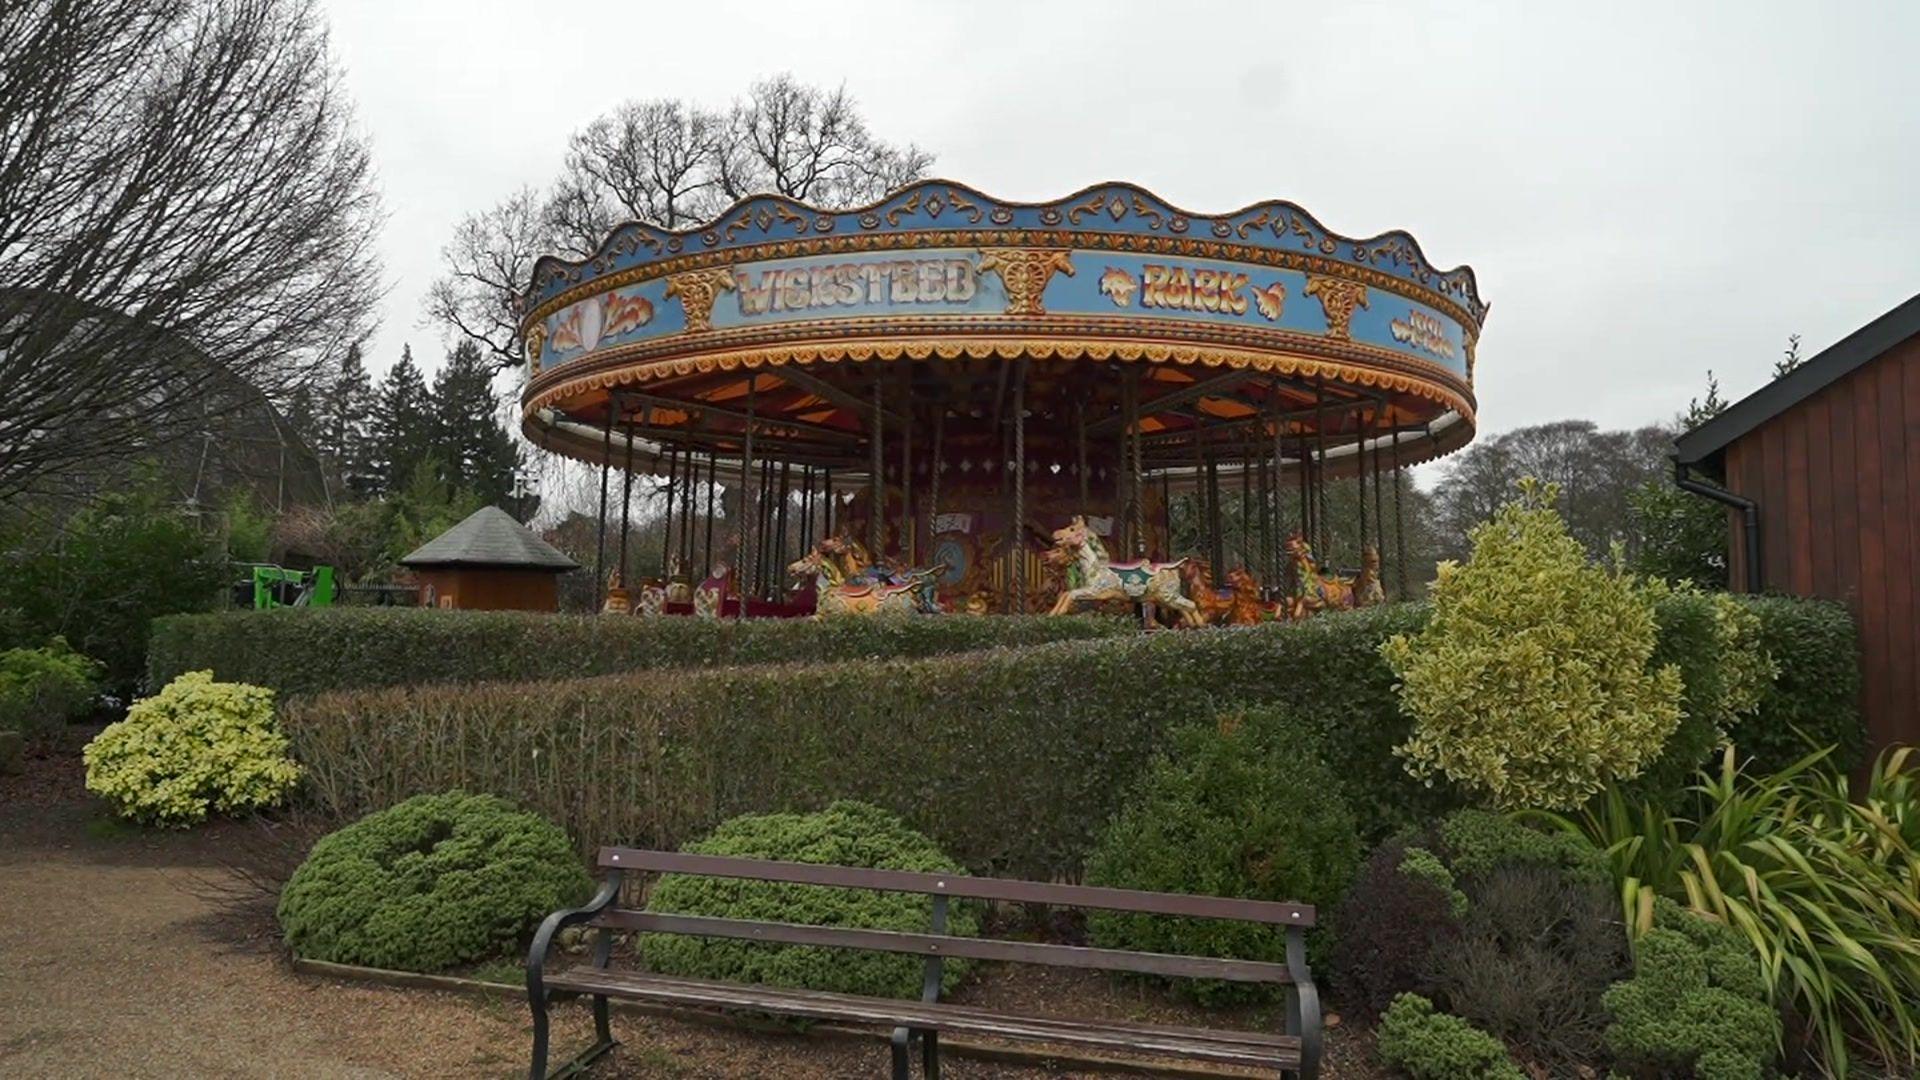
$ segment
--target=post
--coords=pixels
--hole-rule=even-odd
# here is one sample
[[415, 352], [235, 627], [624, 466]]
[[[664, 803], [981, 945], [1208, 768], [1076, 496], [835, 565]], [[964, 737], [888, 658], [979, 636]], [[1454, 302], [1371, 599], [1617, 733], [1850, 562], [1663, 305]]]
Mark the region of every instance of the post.
[[938, 547], [935, 539], [939, 506], [945, 408], [944, 403], [936, 407], [935, 412], [928, 501], [928, 533], [930, 546]]
[[679, 451], [668, 446], [667, 453], [666, 506], [663, 530], [661, 577], [663, 581], [670, 580], [675, 534], [675, 500], [677, 492], [676, 482], [679, 469]]
[[1367, 435], [1367, 425], [1363, 419], [1360, 423], [1360, 433], [1356, 443], [1356, 475], [1359, 535], [1359, 549], [1363, 559], [1368, 540], [1366, 449]]
[[884, 512], [883, 401], [883, 376], [876, 372], [873, 387], [873, 401], [871, 413], [870, 478], [870, 499], [868, 529], [868, 544], [870, 555], [877, 561], [883, 557], [884, 530], [882, 525]]
[[1014, 461], [1012, 541], [1009, 547], [1013, 560], [1010, 577], [1016, 613], [1025, 614], [1027, 610], [1026, 567], [1024, 532], [1025, 428], [1025, 394], [1027, 378], [1027, 362], [1023, 357], [1015, 380], [1013, 401], [1014, 423]]
[[731, 571], [735, 575], [736, 617], [745, 618], [752, 568], [752, 546], [755, 540], [751, 525], [757, 510], [750, 481], [753, 458], [757, 378], [749, 372], [743, 447], [740, 468], [740, 507], [738, 565]]
[[1075, 508], [1076, 513], [1082, 514], [1086, 513], [1089, 500], [1089, 486], [1085, 405], [1084, 396], [1076, 394], [1074, 403], [1076, 431], [1076, 472], [1078, 480], [1078, 503]]
[[1321, 565], [1331, 565], [1331, 535], [1326, 513], [1326, 431], [1324, 415], [1324, 375], [1316, 378], [1315, 405], [1316, 427], [1316, 456], [1314, 496], [1315, 508], [1314, 516], [1318, 533], [1317, 552]]
[[788, 562], [788, 517], [790, 497], [791, 463], [782, 461], [779, 474], [779, 500], [777, 505], [776, 544], [776, 554], [772, 564], [774, 571], [770, 581], [771, 590], [777, 595], [784, 593], [787, 580], [785, 575]]
[[1392, 474], [1394, 490], [1395, 546], [1396, 573], [1399, 599], [1404, 601], [1408, 596], [1407, 569], [1402, 501], [1401, 455], [1399, 441], [1399, 429], [1397, 424], [1393, 430], [1391, 443], [1392, 459]]
[[625, 419], [624, 426], [626, 441], [622, 498], [622, 527], [619, 550], [619, 571], [623, 588], [630, 588], [630, 565], [628, 561], [628, 541], [630, 530], [631, 491], [633, 476], [633, 423]]
[[903, 382], [901, 453], [900, 463], [901, 469], [902, 507], [900, 545], [902, 562], [909, 568], [917, 564], [917, 539], [914, 525], [912, 468], [913, 414], [911, 361], [903, 358], [900, 362], [902, 366]]
[[703, 568], [702, 579], [711, 578], [713, 569], [713, 539], [715, 500], [717, 483], [717, 454], [709, 450], [705, 513], [706, 517], [704, 533]]
[[1132, 518], [1132, 527], [1135, 557], [1143, 557], [1148, 553], [1145, 526], [1143, 453], [1143, 433], [1140, 429], [1140, 403], [1138, 381], [1136, 377], [1131, 396], [1132, 400], [1130, 478], [1129, 486], [1133, 495]]
[[603, 434], [603, 451], [599, 493], [595, 572], [594, 608], [597, 612], [605, 603], [606, 585], [604, 571], [609, 469], [611, 457], [611, 437], [614, 419], [614, 406], [610, 398], [607, 408]]

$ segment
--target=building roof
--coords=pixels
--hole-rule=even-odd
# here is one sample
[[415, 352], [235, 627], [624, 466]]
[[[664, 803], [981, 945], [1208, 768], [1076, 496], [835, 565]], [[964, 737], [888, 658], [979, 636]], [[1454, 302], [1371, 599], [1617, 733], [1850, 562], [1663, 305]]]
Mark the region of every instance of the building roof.
[[1692, 465], [1717, 457], [1729, 444], [1887, 352], [1905, 340], [1920, 333], [1920, 295], [1916, 295], [1728, 408], [1724, 412], [1676, 438], [1676, 456], [1681, 463]]
[[488, 505], [401, 559], [401, 564], [414, 568], [452, 566], [534, 569], [562, 572], [577, 569], [578, 563], [537, 536], [500, 508]]

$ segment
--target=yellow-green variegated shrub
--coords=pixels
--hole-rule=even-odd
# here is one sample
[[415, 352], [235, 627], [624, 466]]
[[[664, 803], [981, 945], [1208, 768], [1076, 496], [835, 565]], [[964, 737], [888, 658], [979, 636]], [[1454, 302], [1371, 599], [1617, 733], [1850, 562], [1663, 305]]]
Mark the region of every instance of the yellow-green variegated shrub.
[[1398, 680], [1401, 708], [1415, 722], [1411, 738], [1397, 749], [1412, 775], [1430, 782], [1441, 776], [1494, 808], [1574, 808], [1614, 780], [1635, 776], [1656, 757], [1680, 720], [1681, 675], [1677, 667], [1648, 664], [1658, 642], [1653, 590], [1625, 571], [1591, 563], [1554, 508], [1555, 488], [1526, 480], [1519, 498], [1472, 531], [1473, 553], [1466, 565], [1443, 564], [1432, 590], [1432, 617], [1419, 634], [1394, 636], [1381, 647]]
[[125, 719], [104, 729], [84, 750], [87, 789], [109, 802], [119, 816], [149, 824], [183, 827], [203, 821], [210, 811], [233, 813], [265, 808], [281, 801], [302, 775], [273, 717], [273, 692], [256, 686], [215, 682], [210, 671], [183, 673], [154, 696], [134, 703]]

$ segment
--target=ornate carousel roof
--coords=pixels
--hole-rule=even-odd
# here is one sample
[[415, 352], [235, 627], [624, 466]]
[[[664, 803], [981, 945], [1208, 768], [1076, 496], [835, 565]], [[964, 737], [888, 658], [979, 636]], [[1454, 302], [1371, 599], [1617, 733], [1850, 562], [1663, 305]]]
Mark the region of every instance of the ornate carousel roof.
[[774, 195], [745, 199], [703, 227], [675, 232], [636, 222], [616, 228], [591, 258], [538, 260], [521, 328], [532, 370], [523, 397], [524, 429], [534, 441], [584, 459], [601, 460], [611, 424], [623, 434], [725, 457], [739, 453], [751, 415], [757, 455], [859, 471], [874, 420], [890, 425], [889, 438], [938, 417], [959, 454], [972, 442], [989, 452], [1005, 430], [1009, 377], [1020, 378], [1040, 455], [1068, 453], [1046, 441], [1112, 437], [1135, 417], [1146, 469], [1176, 473], [1204, 454], [1242, 461], [1313, 440], [1335, 471], [1341, 452], [1391, 437], [1410, 462], [1441, 454], [1472, 438], [1474, 351], [1486, 310], [1470, 268], [1437, 269], [1404, 231], [1357, 240], [1331, 232], [1296, 204], [1272, 200], [1220, 215], [1192, 214], [1128, 183], [1102, 183], [1053, 202], [1016, 204], [946, 180], [907, 186], [866, 207], [830, 212]]

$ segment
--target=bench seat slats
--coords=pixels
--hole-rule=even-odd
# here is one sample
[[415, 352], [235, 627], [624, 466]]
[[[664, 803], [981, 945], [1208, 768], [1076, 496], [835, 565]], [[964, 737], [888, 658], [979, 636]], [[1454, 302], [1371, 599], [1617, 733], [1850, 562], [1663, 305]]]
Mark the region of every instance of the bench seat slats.
[[1207, 978], [1243, 982], [1284, 983], [1292, 980], [1285, 964], [953, 936], [949, 935], [806, 925], [660, 913], [627, 909], [612, 909], [595, 918], [594, 925], [617, 929], [831, 947], [1117, 971], [1175, 977]]
[[640, 972], [579, 966], [547, 977], [549, 989], [690, 1006], [757, 1010], [783, 1015], [894, 1027], [901, 1026], [979, 1036], [1092, 1047], [1237, 1065], [1291, 1067], [1300, 1064], [1300, 1043], [1297, 1038], [1256, 1032], [1210, 1030], [1009, 1015], [966, 1006], [674, 978]]
[[598, 860], [600, 867], [633, 871], [674, 873], [963, 897], [973, 899], [1236, 920], [1302, 927], [1315, 926], [1315, 909], [1309, 905], [1195, 895], [1156, 893], [1122, 889], [904, 871], [870, 869], [603, 846]]

